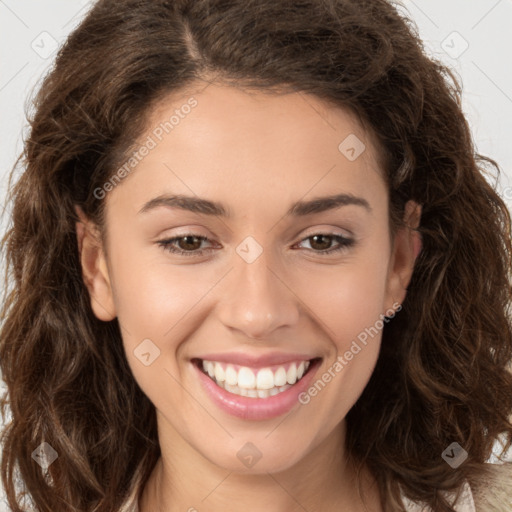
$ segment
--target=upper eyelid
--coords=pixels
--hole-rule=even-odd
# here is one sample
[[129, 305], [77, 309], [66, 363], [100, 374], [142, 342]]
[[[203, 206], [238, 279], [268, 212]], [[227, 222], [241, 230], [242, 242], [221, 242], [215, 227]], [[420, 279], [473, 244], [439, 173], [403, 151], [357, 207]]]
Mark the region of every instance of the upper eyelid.
[[[301, 240], [308, 238], [317, 234], [321, 234], [334, 236], [334, 235], [346, 238], [355, 238], [354, 232], [349, 229], [345, 228], [335, 227], [327, 228], [329, 227], [321, 228], [305, 228], [306, 232], [302, 237]], [[212, 237], [205, 235], [200, 234], [194, 231], [194, 228], [188, 228], [191, 230], [187, 231], [166, 237], [163, 237], [160, 241], [167, 241], [177, 239], [188, 236], [194, 236], [198, 238], [205, 239], [212, 241], [216, 235]], [[292, 238], [297, 238], [298, 235], [296, 235]], [[341, 230], [343, 232], [338, 232], [337, 230]], [[304, 229], [299, 230], [304, 232]]]
[[[294, 245], [301, 243], [316, 235], [321, 235], [325, 236], [338, 237], [348, 240], [354, 240], [354, 237], [352, 235], [348, 236], [346, 234], [324, 230], [320, 229], [305, 235], [301, 237], [299, 241], [294, 243]], [[173, 243], [181, 239], [189, 236], [194, 237], [199, 239], [203, 242], [207, 241], [211, 243], [216, 243], [209, 237], [190, 232], [163, 239], [156, 242], [161, 244], [165, 242], [169, 244]], [[199, 249], [195, 251], [187, 251], [191, 253], [207, 250], [213, 247], [206, 247], [208, 248]]]
[[346, 229], [342, 230], [346, 232], [339, 232], [340, 228], [315, 228], [310, 231], [306, 231], [306, 233], [302, 236], [301, 241], [312, 236], [319, 234], [333, 236], [339, 236], [345, 238], [355, 238], [354, 233], [353, 233]]
[[[306, 234], [301, 237], [300, 240], [301, 241], [316, 235], [339, 236], [345, 238], [352, 238], [353, 236], [350, 232], [349, 234], [338, 232], [331, 232], [333, 231], [319, 229]], [[158, 242], [170, 241], [174, 241], [178, 239], [184, 238], [188, 236], [192, 236], [203, 240], [214, 241], [211, 237], [191, 232], [187, 232], [185, 233], [163, 238]]]

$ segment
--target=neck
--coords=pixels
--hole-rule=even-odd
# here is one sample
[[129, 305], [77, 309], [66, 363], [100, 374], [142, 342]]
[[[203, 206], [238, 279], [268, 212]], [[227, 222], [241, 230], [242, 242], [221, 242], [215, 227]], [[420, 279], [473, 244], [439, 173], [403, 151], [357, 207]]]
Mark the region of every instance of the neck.
[[365, 510], [380, 512], [379, 496], [376, 483], [367, 470], [363, 469], [360, 479], [364, 504], [358, 492], [358, 479], [353, 464], [348, 463], [344, 451], [345, 421], [326, 438], [311, 450], [301, 461], [286, 470], [274, 473], [242, 473], [228, 470], [211, 463], [185, 441], [173, 438], [173, 444], [161, 443], [162, 453], [144, 489], [139, 504], [140, 512], [215, 511], [235, 512], [242, 508], [247, 512], [278, 512], [329, 511], [360, 512]]

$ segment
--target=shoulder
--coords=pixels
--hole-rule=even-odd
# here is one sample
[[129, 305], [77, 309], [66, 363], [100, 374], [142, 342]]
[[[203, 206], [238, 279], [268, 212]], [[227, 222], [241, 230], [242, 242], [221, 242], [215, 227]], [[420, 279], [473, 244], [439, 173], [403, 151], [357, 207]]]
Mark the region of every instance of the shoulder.
[[[457, 492], [446, 492], [445, 495], [452, 504], [456, 512], [512, 512], [512, 460], [500, 463], [486, 463], [484, 470], [478, 479], [466, 480], [461, 488], [457, 499]], [[140, 482], [135, 479], [133, 488], [119, 512], [139, 512], [138, 501], [140, 486]], [[402, 500], [407, 512], [432, 512], [431, 508], [420, 502], [413, 502], [402, 494]]]
[[[442, 492], [445, 497], [451, 504], [456, 512], [480, 512], [480, 509], [476, 509], [476, 505], [474, 499], [471, 488], [467, 480], [465, 481], [461, 488], [457, 499], [457, 492]], [[412, 501], [402, 494], [401, 496], [406, 512], [433, 512], [431, 507], [422, 502], [416, 502]]]
[[489, 463], [485, 465], [485, 470], [481, 476], [479, 476], [478, 481], [471, 481], [471, 487], [477, 512], [488, 512], [486, 511], [501, 512], [510, 512], [512, 509], [512, 461], [505, 461], [507, 462], [493, 464]]
[[[444, 492], [444, 495], [452, 505], [456, 512], [508, 512], [512, 511], [512, 461], [494, 464], [486, 463], [482, 472], [477, 478], [465, 480], [460, 490], [459, 495], [457, 499], [457, 492]], [[414, 502], [410, 500], [402, 494], [402, 500], [407, 512], [432, 512], [432, 509], [422, 502]]]

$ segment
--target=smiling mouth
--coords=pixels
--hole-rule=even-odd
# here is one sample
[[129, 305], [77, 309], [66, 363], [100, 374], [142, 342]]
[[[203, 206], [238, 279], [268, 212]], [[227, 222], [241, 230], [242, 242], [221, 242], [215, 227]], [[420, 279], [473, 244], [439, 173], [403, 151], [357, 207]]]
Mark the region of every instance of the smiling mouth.
[[192, 362], [218, 386], [230, 393], [241, 396], [253, 398], [267, 398], [283, 392], [297, 384], [308, 372], [312, 363], [320, 358], [303, 361], [297, 361], [268, 367], [256, 368], [205, 360], [196, 358]]

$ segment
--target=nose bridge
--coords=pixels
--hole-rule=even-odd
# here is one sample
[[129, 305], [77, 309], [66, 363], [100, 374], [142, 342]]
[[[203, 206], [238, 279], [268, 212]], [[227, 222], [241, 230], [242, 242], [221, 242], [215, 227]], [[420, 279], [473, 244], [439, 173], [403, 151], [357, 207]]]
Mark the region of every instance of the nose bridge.
[[291, 326], [297, 322], [299, 314], [294, 296], [284, 283], [285, 279], [279, 275], [277, 268], [282, 268], [271, 259], [271, 250], [265, 250], [253, 237], [247, 237], [236, 249], [234, 257], [234, 270], [231, 274], [229, 284], [228, 296], [222, 302], [220, 310], [220, 318], [225, 326], [242, 331], [245, 337], [252, 338], [262, 338], [269, 337], [274, 330], [280, 327]]

